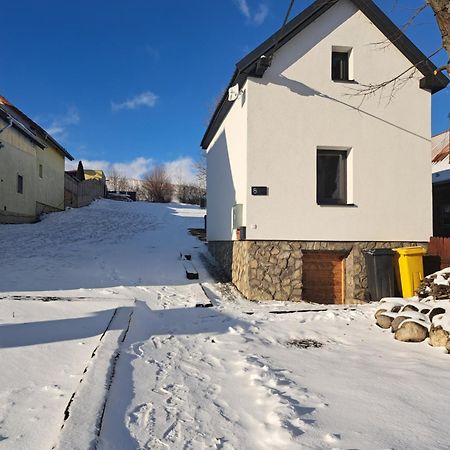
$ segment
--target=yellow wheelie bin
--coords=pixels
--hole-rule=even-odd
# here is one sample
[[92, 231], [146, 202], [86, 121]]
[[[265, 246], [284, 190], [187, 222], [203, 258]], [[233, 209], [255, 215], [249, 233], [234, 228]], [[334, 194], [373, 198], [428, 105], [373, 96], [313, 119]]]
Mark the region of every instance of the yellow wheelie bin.
[[423, 247], [416, 246], [414, 247], [406, 247], [393, 249], [396, 253], [396, 262], [395, 266], [397, 281], [403, 297], [406, 298], [414, 296], [414, 294], [424, 276], [423, 263], [423, 255], [425, 255], [426, 251]]

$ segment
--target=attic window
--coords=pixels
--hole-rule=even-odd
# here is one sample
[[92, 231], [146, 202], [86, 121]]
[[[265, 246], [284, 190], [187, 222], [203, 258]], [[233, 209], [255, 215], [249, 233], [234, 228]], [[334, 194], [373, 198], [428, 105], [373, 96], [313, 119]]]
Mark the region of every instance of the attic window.
[[349, 47], [333, 46], [332, 50], [331, 73], [333, 81], [352, 81], [353, 79], [352, 49]]

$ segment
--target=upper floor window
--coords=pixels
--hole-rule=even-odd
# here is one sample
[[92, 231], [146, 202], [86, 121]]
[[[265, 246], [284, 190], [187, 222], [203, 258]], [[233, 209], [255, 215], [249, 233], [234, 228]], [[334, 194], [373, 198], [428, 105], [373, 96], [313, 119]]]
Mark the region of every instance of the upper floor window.
[[23, 176], [19, 175], [17, 175], [17, 193], [22, 194], [23, 194]]
[[41, 164], [39, 164], [39, 177], [42, 178], [43, 178], [43, 165]]
[[343, 47], [333, 46], [332, 50], [332, 54], [331, 69], [332, 80], [337, 81], [353, 81], [352, 54], [352, 49], [349, 47]]

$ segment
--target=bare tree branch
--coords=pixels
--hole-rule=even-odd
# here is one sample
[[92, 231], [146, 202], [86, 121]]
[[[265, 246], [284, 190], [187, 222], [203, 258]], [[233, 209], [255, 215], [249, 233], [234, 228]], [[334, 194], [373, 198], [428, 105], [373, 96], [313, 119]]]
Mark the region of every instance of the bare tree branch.
[[438, 26], [441, 33], [443, 46], [446, 50], [448, 58], [446, 71], [450, 75], [450, 0], [427, 0], [427, 2], [431, 7], [435, 15]]
[[145, 177], [142, 183], [142, 189], [147, 201], [162, 203], [166, 203], [171, 201], [174, 193], [174, 188], [170, 180], [170, 178], [164, 166], [157, 166], [152, 170], [150, 174]]
[[358, 88], [351, 89], [354, 91], [352, 95], [360, 95], [365, 97], [370, 96], [376, 93], [376, 92], [386, 90], [384, 89], [391, 86], [391, 90], [389, 96], [389, 101], [393, 99], [396, 92], [406, 84], [409, 80], [413, 78], [417, 72], [417, 66], [439, 53], [444, 47], [440, 47], [439, 49], [433, 52], [430, 56], [416, 64], [412, 65], [406, 69], [402, 72], [395, 76], [390, 79], [377, 84], [359, 84]]
[[411, 26], [424, 10], [425, 10], [430, 6], [426, 0], [420, 7], [416, 9], [412, 15], [404, 25], [400, 27], [399, 32], [395, 35], [385, 39], [382, 41], [372, 43], [371, 45], [377, 46], [382, 49], [386, 48], [396, 41], [402, 37], [404, 32]]

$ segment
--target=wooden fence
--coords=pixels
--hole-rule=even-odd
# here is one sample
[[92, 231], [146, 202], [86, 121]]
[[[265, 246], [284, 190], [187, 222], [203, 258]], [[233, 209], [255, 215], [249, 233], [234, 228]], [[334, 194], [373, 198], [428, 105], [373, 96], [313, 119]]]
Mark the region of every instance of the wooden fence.
[[428, 248], [428, 255], [439, 256], [441, 261], [440, 263], [441, 269], [448, 267], [450, 267], [450, 238], [436, 237], [431, 237], [430, 242]]

